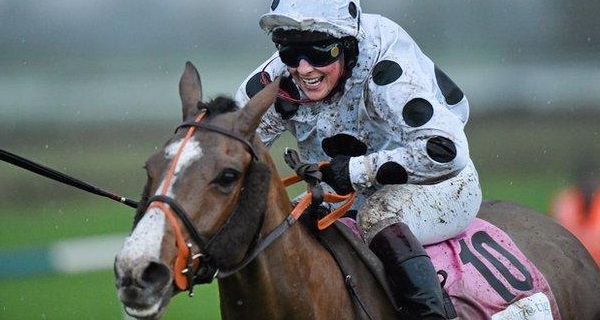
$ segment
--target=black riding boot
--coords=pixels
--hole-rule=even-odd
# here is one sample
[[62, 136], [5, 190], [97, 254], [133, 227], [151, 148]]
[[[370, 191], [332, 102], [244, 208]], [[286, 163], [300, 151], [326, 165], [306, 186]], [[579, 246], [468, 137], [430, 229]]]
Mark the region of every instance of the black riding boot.
[[412, 320], [411, 316], [417, 319], [447, 319], [445, 314], [443, 294], [436, 272], [430, 259], [423, 247], [404, 223], [395, 223], [378, 232], [369, 245], [370, 248], [383, 263], [391, 288], [394, 292], [397, 305], [405, 307], [407, 316]]

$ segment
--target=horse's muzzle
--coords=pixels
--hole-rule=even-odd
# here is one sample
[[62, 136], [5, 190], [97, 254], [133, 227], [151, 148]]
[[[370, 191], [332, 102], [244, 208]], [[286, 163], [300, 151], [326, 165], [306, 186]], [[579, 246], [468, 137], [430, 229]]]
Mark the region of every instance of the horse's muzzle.
[[134, 262], [121, 259], [117, 256], [114, 266], [116, 285], [118, 292], [118, 296], [124, 307], [125, 312], [132, 317], [139, 319], [156, 319], [160, 318], [173, 293], [172, 276], [171, 271], [164, 263], [153, 261], [144, 261], [140, 259]]

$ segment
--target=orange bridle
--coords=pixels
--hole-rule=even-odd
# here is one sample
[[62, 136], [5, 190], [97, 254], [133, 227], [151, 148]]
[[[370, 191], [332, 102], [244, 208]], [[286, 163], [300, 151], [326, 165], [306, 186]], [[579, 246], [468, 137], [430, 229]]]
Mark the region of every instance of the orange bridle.
[[[148, 209], [158, 207], [165, 215], [169, 224], [172, 228], [175, 235], [176, 243], [178, 250], [174, 265], [174, 282], [177, 288], [181, 290], [185, 290], [190, 289], [190, 296], [194, 294], [191, 290], [190, 276], [192, 273], [190, 262], [196, 260], [191, 251], [192, 244], [186, 242], [178, 222], [176, 215], [173, 211], [171, 206], [164, 201], [156, 200], [149, 205]], [[171, 163], [168, 171], [165, 177], [164, 182], [159, 194], [163, 196], [167, 196], [167, 192], [175, 173], [176, 166], [183, 151], [197, 129], [195, 126], [190, 126], [180, 146]], [[203, 120], [207, 113], [206, 109], [202, 109], [199, 115], [195, 118], [195, 122], [199, 122]], [[181, 270], [181, 272], [176, 272], [176, 270]]]
[[[346, 213], [351, 208], [355, 198], [355, 191], [346, 195], [339, 195], [334, 193], [324, 192], [322, 201], [329, 203], [342, 203], [341, 205], [333, 210], [328, 214], [317, 221], [318, 230], [322, 230], [327, 228]], [[309, 188], [306, 193], [297, 204], [292, 211], [291, 215], [297, 220], [307, 209], [313, 200], [313, 195]], [[281, 180], [286, 187], [304, 180], [298, 175], [291, 175]], [[329, 163], [323, 162], [319, 164], [319, 168]]]
[[[175, 286], [180, 290], [189, 292], [189, 296], [193, 296], [193, 286], [197, 283], [209, 282], [216, 277], [223, 278], [236, 272], [245, 266], [282, 234], [305, 212], [313, 200], [313, 195], [309, 189], [306, 194], [295, 207], [285, 220], [263, 238], [258, 240], [252, 249], [237, 266], [229, 270], [219, 270], [208, 263], [208, 256], [204, 251], [206, 247], [196, 228], [183, 208], [178, 205], [176, 201], [167, 195], [168, 189], [175, 175], [176, 167], [185, 148], [198, 128], [202, 128], [220, 133], [233, 138], [245, 144], [256, 161], [258, 157], [251, 144], [245, 139], [237, 134], [209, 124], [202, 123], [207, 114], [206, 109], [202, 109], [201, 113], [191, 122], [186, 122], [182, 126], [189, 127], [187, 132], [170, 164], [161, 189], [156, 195], [148, 199], [149, 208], [158, 208], [165, 214], [166, 218], [174, 233], [177, 251], [173, 268], [173, 278]], [[355, 193], [343, 196], [331, 193], [324, 193], [322, 201], [333, 203], [344, 202], [340, 206], [316, 222], [319, 230], [325, 229], [346, 213], [352, 205], [355, 198]], [[192, 239], [199, 248], [199, 253], [192, 254], [193, 242], [186, 242], [184, 235], [180, 227], [179, 222], [183, 223]], [[303, 180], [300, 176], [296, 175], [282, 179], [283, 185], [288, 186]]]

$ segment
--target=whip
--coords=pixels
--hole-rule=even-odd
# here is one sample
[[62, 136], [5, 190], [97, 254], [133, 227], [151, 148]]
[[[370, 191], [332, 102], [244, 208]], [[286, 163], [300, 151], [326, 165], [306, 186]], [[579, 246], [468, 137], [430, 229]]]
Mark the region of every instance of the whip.
[[74, 187], [112, 200], [117, 201], [133, 208], [137, 208], [138, 202], [113, 193], [109, 192], [65, 174], [17, 155], [2, 149], [0, 149], [0, 160], [4, 161], [24, 169], [51, 179]]

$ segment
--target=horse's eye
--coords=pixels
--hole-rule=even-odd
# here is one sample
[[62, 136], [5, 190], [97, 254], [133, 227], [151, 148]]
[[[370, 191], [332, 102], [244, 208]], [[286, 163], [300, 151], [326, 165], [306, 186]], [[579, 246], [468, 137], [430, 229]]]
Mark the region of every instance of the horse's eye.
[[217, 177], [214, 182], [218, 184], [221, 187], [227, 188], [228, 187], [232, 187], [234, 183], [236, 183], [239, 179], [241, 175], [242, 174], [238, 171], [234, 169], [229, 168], [220, 172], [220, 173]]

